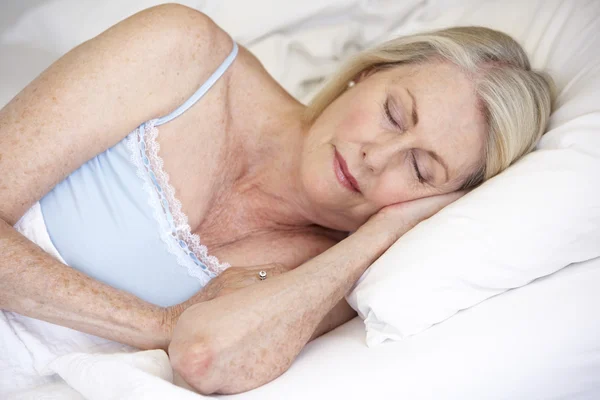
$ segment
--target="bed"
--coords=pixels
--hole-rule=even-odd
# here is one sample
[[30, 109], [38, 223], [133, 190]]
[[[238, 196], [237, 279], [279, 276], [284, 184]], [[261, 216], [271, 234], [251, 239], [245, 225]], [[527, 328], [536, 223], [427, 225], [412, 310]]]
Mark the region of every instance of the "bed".
[[[489, 299], [417, 335], [369, 349], [365, 344], [365, 326], [358, 317], [309, 344], [286, 373], [263, 387], [240, 395], [210, 397], [238, 399], [409, 399], [600, 399], [600, 258], [576, 264]], [[505, 30], [532, 42], [544, 35], [560, 35], [563, 30], [574, 30], [577, 13], [594, 2], [572, 0], [517, 2], [438, 0], [307, 0], [299, 3], [270, 0], [201, 0], [180, 2], [208, 13], [239, 42], [254, 52], [277, 80], [300, 100], [307, 101], [342, 60], [361, 48], [395, 35], [423, 27], [457, 23], [475, 23]], [[0, 318], [0, 398], [29, 399], [47, 398], [92, 399], [198, 399], [204, 397], [176, 387], [164, 351], [141, 352], [2, 311]], [[156, 1], [104, 2], [65, 0], [9, 1], [0, 4], [0, 107], [60, 55], [119, 20], [139, 10], [160, 3]], [[600, 8], [590, 8], [599, 14], [592, 25], [578, 27], [592, 35], [600, 35]], [[542, 48], [531, 57], [541, 64], [551, 49]]]

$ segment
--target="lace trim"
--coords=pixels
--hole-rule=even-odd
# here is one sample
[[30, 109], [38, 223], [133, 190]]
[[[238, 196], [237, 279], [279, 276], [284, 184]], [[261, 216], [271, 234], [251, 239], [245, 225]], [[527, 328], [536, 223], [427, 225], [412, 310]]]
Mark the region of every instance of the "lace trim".
[[168, 252], [176, 256], [179, 266], [186, 267], [189, 275], [198, 279], [204, 284], [231, 266], [227, 263], [220, 263], [217, 257], [209, 255], [207, 247], [201, 244], [199, 236], [191, 232], [187, 217], [182, 211], [181, 203], [175, 196], [175, 190], [169, 183], [169, 177], [163, 168], [163, 159], [158, 155], [160, 147], [156, 139], [158, 135], [158, 129], [155, 125], [156, 120], [152, 120], [143, 124], [127, 137], [127, 146], [130, 151], [132, 163], [136, 166], [137, 175], [144, 181], [143, 187], [148, 194], [148, 201], [154, 212], [154, 216], [160, 227], [160, 237], [167, 246]]

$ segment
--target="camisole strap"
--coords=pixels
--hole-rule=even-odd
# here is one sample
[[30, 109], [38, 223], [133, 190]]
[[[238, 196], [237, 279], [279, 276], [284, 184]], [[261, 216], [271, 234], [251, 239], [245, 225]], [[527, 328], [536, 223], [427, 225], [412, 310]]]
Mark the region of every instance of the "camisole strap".
[[235, 59], [238, 53], [238, 46], [236, 42], [233, 42], [233, 48], [231, 52], [228, 56], [212, 75], [208, 79], [189, 99], [169, 114], [157, 119], [153, 125], [157, 126], [164, 124], [176, 118], [182, 114], [202, 98], [226, 71]]

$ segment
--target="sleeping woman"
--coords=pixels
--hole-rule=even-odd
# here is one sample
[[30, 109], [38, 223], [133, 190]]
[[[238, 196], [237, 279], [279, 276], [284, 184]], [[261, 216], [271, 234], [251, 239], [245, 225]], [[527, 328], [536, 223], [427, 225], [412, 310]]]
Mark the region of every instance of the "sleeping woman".
[[[552, 102], [552, 84], [547, 75], [532, 70], [523, 49], [507, 35], [480, 27], [455, 28], [398, 38], [358, 54], [338, 72], [308, 106], [299, 103], [269, 76], [258, 60], [200, 12], [178, 5], [163, 5], [140, 12], [69, 52], [47, 69], [0, 111], [0, 308], [144, 349], [161, 348], [168, 351], [174, 370], [199, 393], [236, 393], [260, 386], [283, 373], [307, 343], [357, 315], [343, 299], [364, 271], [405, 232], [532, 150], [546, 127]], [[56, 260], [14, 229], [20, 219], [41, 216], [48, 234], [60, 256]]]

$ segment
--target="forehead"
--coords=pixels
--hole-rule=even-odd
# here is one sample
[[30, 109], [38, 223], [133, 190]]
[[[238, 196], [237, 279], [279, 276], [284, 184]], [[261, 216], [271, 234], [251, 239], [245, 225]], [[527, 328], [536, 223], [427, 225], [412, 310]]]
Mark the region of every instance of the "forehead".
[[482, 161], [484, 139], [487, 126], [473, 82], [459, 67], [449, 62], [439, 62], [399, 66], [387, 71], [386, 88], [402, 99], [402, 104], [409, 109], [412, 105], [411, 99], [402, 93], [409, 92], [415, 99], [418, 111], [419, 123], [413, 128], [414, 138], [419, 146], [437, 152], [446, 162], [450, 170], [450, 180], [459, 180], [473, 173]]

